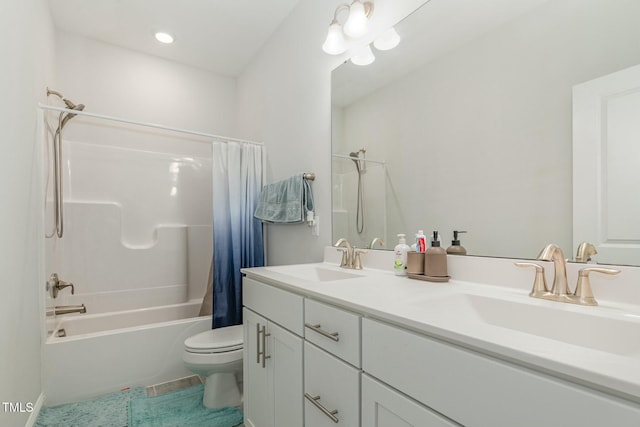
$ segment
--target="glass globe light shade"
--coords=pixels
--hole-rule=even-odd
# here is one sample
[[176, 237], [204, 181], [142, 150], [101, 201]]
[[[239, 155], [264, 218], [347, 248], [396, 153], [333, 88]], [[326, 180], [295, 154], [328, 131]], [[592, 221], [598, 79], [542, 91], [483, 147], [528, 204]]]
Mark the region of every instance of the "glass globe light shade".
[[368, 19], [365, 12], [365, 7], [359, 0], [355, 0], [351, 5], [349, 9], [349, 15], [344, 26], [344, 33], [348, 36], [354, 38], [358, 38], [362, 36], [366, 33]]
[[346, 46], [343, 33], [340, 25], [338, 22], [334, 21], [329, 27], [326, 39], [322, 47], [323, 51], [329, 54], [334, 55], [338, 55], [344, 53], [346, 50]]
[[353, 64], [363, 66], [371, 64], [375, 61], [375, 57], [369, 45], [365, 45], [357, 49], [354, 54], [350, 59]]
[[392, 49], [398, 45], [400, 41], [400, 37], [393, 27], [391, 27], [377, 38], [373, 42], [375, 48], [382, 51], [388, 50]]

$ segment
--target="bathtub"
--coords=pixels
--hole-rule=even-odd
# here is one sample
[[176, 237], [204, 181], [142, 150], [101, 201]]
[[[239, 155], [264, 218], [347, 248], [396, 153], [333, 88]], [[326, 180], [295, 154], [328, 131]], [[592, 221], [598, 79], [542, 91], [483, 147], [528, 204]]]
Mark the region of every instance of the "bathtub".
[[182, 356], [185, 338], [211, 328], [211, 316], [197, 317], [202, 302], [199, 298], [185, 303], [104, 313], [56, 316], [55, 323], [43, 346], [43, 383], [44, 403], [49, 406], [83, 399], [133, 386], [146, 386], [192, 375], [183, 365]]

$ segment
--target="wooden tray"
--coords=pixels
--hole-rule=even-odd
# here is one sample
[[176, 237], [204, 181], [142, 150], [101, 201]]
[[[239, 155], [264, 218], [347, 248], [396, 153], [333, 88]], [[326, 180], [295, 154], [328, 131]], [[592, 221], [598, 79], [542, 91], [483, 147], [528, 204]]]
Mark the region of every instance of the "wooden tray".
[[426, 281], [433, 282], [448, 282], [450, 278], [450, 276], [429, 276], [417, 274], [407, 274], [407, 277], [411, 279]]

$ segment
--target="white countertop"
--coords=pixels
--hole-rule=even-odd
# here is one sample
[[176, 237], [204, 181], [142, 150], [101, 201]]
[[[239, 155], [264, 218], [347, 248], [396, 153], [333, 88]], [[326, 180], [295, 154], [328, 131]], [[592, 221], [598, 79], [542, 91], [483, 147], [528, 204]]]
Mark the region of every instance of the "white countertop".
[[[322, 282], [284, 274], [294, 266], [261, 267], [241, 270], [249, 277], [314, 299], [332, 304], [445, 341], [584, 385], [640, 403], [640, 310], [635, 306], [611, 303], [596, 307], [587, 307], [529, 298], [527, 284], [519, 288], [487, 285], [453, 279], [446, 283], [432, 283], [395, 276], [393, 272], [366, 268], [362, 270], [341, 270], [334, 262], [296, 266], [301, 272], [306, 268], [320, 268], [354, 273], [363, 277]], [[536, 310], [561, 310], [579, 325], [569, 325], [575, 332], [576, 339], [554, 339], [534, 333], [526, 333], [510, 326], [510, 319], [502, 319], [499, 326], [490, 320], [480, 321], [469, 313], [468, 301], [488, 297], [515, 303], [514, 307], [532, 307]], [[610, 324], [621, 321], [628, 327], [624, 332], [634, 334], [637, 328], [636, 339], [625, 342], [612, 351], [604, 345], [589, 345], [590, 326], [598, 325], [599, 319]], [[545, 318], [540, 318], [540, 328], [564, 328], [565, 325], [545, 324]], [[515, 326], [520, 315], [517, 310], [509, 314]], [[588, 318], [584, 329], [580, 328], [582, 318]]]

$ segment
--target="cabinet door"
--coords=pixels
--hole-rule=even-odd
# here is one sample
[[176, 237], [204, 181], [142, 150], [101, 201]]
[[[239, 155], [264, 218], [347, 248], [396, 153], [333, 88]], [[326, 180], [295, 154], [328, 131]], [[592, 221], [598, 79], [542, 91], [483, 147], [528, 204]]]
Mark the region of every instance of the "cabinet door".
[[275, 427], [303, 427], [303, 399], [302, 395], [303, 385], [303, 339], [270, 322], [267, 331], [266, 362], [270, 377], [270, 392], [273, 400], [274, 422]]
[[337, 358], [305, 341], [304, 347], [305, 411], [305, 427], [330, 427], [338, 424], [342, 426], [355, 427], [360, 426], [360, 371]]
[[362, 426], [373, 427], [453, 427], [459, 425], [444, 418], [425, 407], [374, 380], [366, 375], [362, 375]]
[[273, 410], [274, 397], [270, 390], [268, 369], [262, 367], [262, 360], [258, 358], [261, 347], [261, 335], [257, 331], [268, 323], [266, 319], [245, 308], [243, 312], [244, 350], [243, 369], [244, 387], [243, 396], [244, 422], [246, 427], [274, 427]]

